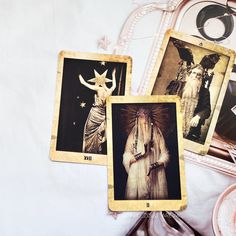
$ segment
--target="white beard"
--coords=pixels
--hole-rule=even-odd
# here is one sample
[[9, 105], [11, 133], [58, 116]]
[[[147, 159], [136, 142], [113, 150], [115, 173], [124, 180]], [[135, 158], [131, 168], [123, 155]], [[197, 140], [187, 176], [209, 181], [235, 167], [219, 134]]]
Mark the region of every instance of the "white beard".
[[181, 109], [183, 116], [183, 133], [184, 137], [187, 137], [188, 134], [190, 129], [190, 122], [194, 115], [194, 112], [198, 103], [199, 96], [199, 92], [202, 82], [201, 80], [195, 79], [188, 79], [184, 87], [184, 88], [181, 101]]
[[198, 95], [202, 82], [201, 80], [195, 79], [188, 79], [184, 87], [182, 98], [194, 98], [198, 97]]

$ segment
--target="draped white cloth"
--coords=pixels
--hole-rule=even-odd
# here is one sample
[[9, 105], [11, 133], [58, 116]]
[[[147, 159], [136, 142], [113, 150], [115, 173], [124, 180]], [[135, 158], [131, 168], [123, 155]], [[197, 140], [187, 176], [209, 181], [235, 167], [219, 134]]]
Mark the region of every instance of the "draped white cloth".
[[102, 153], [102, 144], [104, 141], [105, 137], [105, 120], [106, 116], [105, 111], [105, 105], [93, 105], [88, 115], [85, 125], [84, 129], [83, 142], [83, 152], [97, 154]]

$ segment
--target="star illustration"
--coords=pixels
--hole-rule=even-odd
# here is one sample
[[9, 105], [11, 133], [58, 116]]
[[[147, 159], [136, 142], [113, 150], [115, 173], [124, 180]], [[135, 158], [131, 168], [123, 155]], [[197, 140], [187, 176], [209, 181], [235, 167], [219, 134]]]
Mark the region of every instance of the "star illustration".
[[80, 105], [81, 108], [83, 108], [87, 105], [86, 104], [85, 102], [81, 102]]
[[89, 82], [93, 82], [96, 84], [94, 85], [101, 86], [108, 82], [112, 82], [112, 80], [111, 80], [107, 78], [106, 79], [107, 69], [103, 74], [99, 74], [95, 69], [94, 71], [95, 77], [87, 81]]
[[106, 51], [108, 48], [108, 47], [110, 44], [111, 43], [107, 36], [103, 36], [102, 38], [97, 41], [97, 47], [102, 49]]
[[100, 64], [103, 66], [105, 66], [106, 62], [105, 61], [101, 61]]

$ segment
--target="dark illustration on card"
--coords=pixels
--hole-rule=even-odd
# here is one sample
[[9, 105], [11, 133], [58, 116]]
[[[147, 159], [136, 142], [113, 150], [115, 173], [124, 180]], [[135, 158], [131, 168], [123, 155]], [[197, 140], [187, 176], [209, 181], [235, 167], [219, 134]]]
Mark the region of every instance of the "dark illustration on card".
[[214, 68], [220, 59], [220, 55], [216, 53], [209, 54], [204, 56], [199, 63], [195, 61], [192, 51], [189, 47], [185, 45], [183, 41], [172, 38], [171, 40], [178, 52], [180, 59], [178, 63], [178, 68], [175, 80], [172, 80], [169, 84], [166, 89], [166, 94], [173, 95], [177, 95], [181, 97], [181, 109], [183, 116], [183, 134], [184, 138], [195, 141], [200, 143], [204, 143], [206, 139], [202, 136], [201, 129], [205, 123], [206, 119], [210, 117], [211, 112], [210, 93], [209, 89], [212, 81], [214, 77]]
[[[180, 199], [180, 183], [179, 174], [178, 151], [176, 116], [175, 104], [168, 103], [158, 104], [150, 104], [113, 104], [113, 133], [118, 134], [113, 136], [114, 173], [115, 187], [115, 199], [136, 200]], [[119, 119], [115, 123], [115, 118]]]
[[[124, 95], [127, 88], [126, 80], [127, 74], [127, 58], [122, 61], [119, 57], [116, 63], [116, 57], [112, 61], [110, 57], [107, 61], [92, 59], [91, 55], [91, 59], [71, 58], [63, 58], [63, 65], [62, 84], [60, 106], [58, 128], [56, 148], [57, 151], [62, 151], [82, 153], [86, 156], [87, 160], [91, 160], [93, 154], [102, 155], [106, 155], [107, 151], [106, 124], [106, 98], [112, 95]], [[99, 58], [104, 59], [108, 58], [108, 56], [95, 55]]]

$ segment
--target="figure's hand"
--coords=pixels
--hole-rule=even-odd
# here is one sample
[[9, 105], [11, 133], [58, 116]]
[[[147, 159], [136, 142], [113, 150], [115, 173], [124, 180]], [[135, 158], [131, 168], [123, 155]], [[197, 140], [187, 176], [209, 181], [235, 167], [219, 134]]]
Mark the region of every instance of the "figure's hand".
[[138, 161], [134, 158], [133, 157], [130, 161], [130, 166], [134, 163]]
[[79, 75], [79, 79], [82, 84], [84, 84], [85, 81], [81, 75]]
[[190, 122], [190, 126], [193, 127], [197, 127], [197, 125], [198, 125], [200, 120], [200, 116], [198, 115], [197, 115], [193, 117]]
[[113, 77], [115, 77], [116, 72], [116, 68], [114, 68], [112, 74]]
[[106, 141], [106, 137], [105, 135], [102, 139], [101, 143], [104, 143]]
[[164, 165], [165, 161], [161, 160], [159, 160], [156, 162], [158, 166]]
[[156, 169], [157, 168], [161, 165], [163, 164], [159, 159], [158, 161], [154, 163], [149, 166], [149, 170], [147, 176], [149, 176], [152, 170]]

